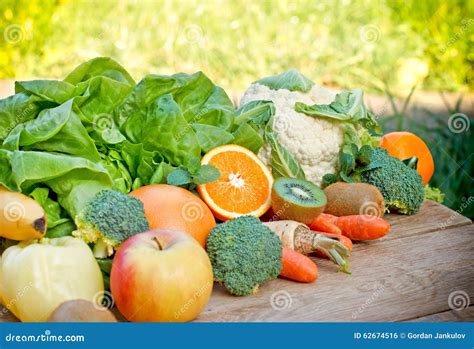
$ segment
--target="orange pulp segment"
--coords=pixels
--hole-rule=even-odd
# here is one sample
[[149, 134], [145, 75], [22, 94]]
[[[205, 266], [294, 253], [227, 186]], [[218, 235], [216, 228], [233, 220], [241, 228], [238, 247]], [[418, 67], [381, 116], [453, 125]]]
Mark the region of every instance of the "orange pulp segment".
[[232, 219], [242, 215], [251, 215], [259, 217], [265, 213], [269, 208], [271, 204], [271, 191], [273, 182], [273, 178], [271, 172], [259, 158], [251, 151], [241, 146], [231, 144], [215, 148], [208, 152], [203, 158], [201, 163], [215, 166], [220, 172], [220, 178], [216, 181], [198, 186], [198, 192], [217, 218], [224, 220]]

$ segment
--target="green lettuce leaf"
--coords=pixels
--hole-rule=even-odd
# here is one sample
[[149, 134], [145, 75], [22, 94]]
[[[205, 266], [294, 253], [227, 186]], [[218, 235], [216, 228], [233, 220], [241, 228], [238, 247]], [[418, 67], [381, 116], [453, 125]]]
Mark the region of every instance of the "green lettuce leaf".
[[234, 139], [234, 135], [223, 129], [216, 126], [209, 125], [205, 124], [191, 124], [192, 127], [196, 135], [199, 144], [203, 152], [207, 152], [215, 147], [220, 146], [226, 144], [233, 143]]
[[61, 104], [74, 97], [83, 93], [86, 85], [80, 86], [76, 86], [65, 81], [51, 80], [35, 80], [31, 81], [19, 81], [15, 82], [15, 93], [28, 93], [29, 95], [33, 95], [44, 101], [48, 101], [57, 104]]
[[114, 80], [132, 85], [136, 84], [131, 76], [122, 66], [112, 59], [107, 57], [99, 57], [90, 60], [80, 65], [71, 72], [64, 80], [65, 82], [76, 85], [81, 82], [87, 81], [93, 77], [100, 76], [107, 77]]
[[4, 141], [3, 148], [10, 150], [39, 150], [67, 154], [82, 157], [92, 161], [99, 161], [100, 157], [93, 141], [82, 124], [78, 116], [73, 110], [73, 102], [71, 100], [55, 108], [46, 109], [41, 112], [37, 118], [17, 126]]
[[40, 104], [40, 99], [36, 96], [32, 96], [25, 93], [19, 93], [1, 100], [0, 101], [0, 143], [4, 140], [17, 125], [35, 118], [41, 109]]
[[[200, 164], [202, 154], [222, 144], [237, 143], [257, 153], [264, 142], [264, 130], [274, 113], [273, 103], [266, 101], [256, 101], [235, 110], [234, 105], [223, 89], [217, 86], [204, 74], [148, 75], [137, 84], [122, 66], [110, 58], [100, 57], [83, 63], [71, 72], [63, 81], [51, 80], [19, 81], [15, 86], [16, 95], [0, 100], [0, 183], [10, 189], [30, 195], [44, 207], [47, 215], [49, 228], [47, 236], [52, 237], [68, 235], [74, 228], [73, 216], [100, 190], [111, 188], [126, 193], [143, 185], [170, 182], [193, 190], [196, 185], [216, 180], [221, 174], [215, 167]], [[293, 85], [308, 85], [305, 80], [292, 73], [287, 76]], [[282, 158], [282, 169], [290, 160], [281, 146], [274, 145]]]

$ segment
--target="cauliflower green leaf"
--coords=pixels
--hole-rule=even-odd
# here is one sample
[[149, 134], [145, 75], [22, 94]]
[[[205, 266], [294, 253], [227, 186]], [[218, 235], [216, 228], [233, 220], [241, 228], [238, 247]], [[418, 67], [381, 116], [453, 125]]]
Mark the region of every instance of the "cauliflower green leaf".
[[261, 79], [254, 82], [259, 84], [264, 85], [274, 90], [285, 89], [291, 91], [299, 91], [305, 93], [309, 91], [313, 87], [314, 83], [299, 72], [293, 68], [281, 74]]

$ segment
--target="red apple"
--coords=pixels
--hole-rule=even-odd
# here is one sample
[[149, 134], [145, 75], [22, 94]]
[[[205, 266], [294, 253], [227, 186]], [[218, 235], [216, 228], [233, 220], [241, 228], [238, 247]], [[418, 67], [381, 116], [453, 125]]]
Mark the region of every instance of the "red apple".
[[111, 291], [116, 305], [125, 318], [130, 321], [143, 322], [183, 322], [195, 319], [207, 303], [211, 294], [213, 286], [213, 276], [211, 264], [205, 251], [198, 242], [189, 235], [183, 232], [170, 230], [156, 230], [142, 233], [127, 239], [119, 248], [114, 258], [110, 277]]

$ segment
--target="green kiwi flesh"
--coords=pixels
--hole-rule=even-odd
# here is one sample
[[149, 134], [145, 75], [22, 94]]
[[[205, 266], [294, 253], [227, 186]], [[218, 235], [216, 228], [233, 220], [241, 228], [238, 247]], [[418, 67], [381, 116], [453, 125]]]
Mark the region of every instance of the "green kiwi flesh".
[[311, 223], [319, 214], [323, 212], [327, 201], [324, 191], [311, 182], [302, 179], [298, 179], [281, 177], [275, 180], [272, 189], [272, 209], [275, 215], [280, 219], [294, 220], [306, 224]]

